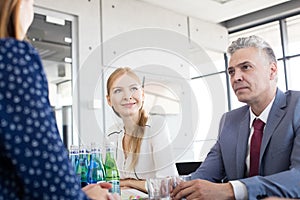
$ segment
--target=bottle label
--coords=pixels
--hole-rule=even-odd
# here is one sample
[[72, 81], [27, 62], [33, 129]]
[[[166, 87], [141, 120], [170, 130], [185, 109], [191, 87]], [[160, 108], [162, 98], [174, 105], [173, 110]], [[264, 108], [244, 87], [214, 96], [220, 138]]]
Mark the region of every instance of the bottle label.
[[105, 182], [105, 173], [104, 166], [103, 166], [101, 157], [99, 154], [98, 156], [94, 153], [92, 153], [90, 157], [90, 162], [88, 170], [88, 182], [90, 183]]
[[109, 180], [111, 181], [106, 181], [111, 184], [112, 184], [112, 188], [110, 189], [109, 190], [110, 193], [119, 193], [117, 194], [121, 195], [120, 188], [120, 181], [118, 180]]
[[97, 181], [97, 184], [107, 182], [104, 180], [100, 180], [102, 181]]

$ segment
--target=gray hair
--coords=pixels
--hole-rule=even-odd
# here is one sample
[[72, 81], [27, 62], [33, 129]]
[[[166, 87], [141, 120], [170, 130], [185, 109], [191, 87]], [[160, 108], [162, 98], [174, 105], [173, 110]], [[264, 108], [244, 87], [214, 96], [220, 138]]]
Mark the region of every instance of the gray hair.
[[243, 37], [239, 38], [231, 43], [232, 44], [228, 47], [227, 52], [231, 57], [237, 50], [245, 48], [253, 47], [263, 51], [267, 56], [269, 61], [272, 62], [277, 62], [276, 57], [273, 50], [269, 44], [261, 38], [257, 36], [253, 35], [248, 37]]

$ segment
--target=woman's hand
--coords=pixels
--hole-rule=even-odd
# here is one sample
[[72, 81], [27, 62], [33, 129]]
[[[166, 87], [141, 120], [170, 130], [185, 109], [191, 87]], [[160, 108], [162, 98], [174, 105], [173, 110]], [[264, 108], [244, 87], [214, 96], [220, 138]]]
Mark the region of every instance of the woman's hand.
[[111, 184], [104, 182], [105, 183], [94, 184], [90, 184], [82, 188], [83, 192], [85, 192], [85, 193], [89, 198], [97, 200], [104, 200], [102, 199], [109, 200], [121, 200], [121, 197], [117, 194], [116, 193], [114, 194], [109, 193], [108, 190], [109, 189], [112, 187]]
[[145, 193], [147, 193], [147, 188], [146, 190], [145, 185], [146, 181], [144, 180], [128, 179], [122, 179], [120, 182], [120, 186], [124, 188], [133, 188], [141, 191]]

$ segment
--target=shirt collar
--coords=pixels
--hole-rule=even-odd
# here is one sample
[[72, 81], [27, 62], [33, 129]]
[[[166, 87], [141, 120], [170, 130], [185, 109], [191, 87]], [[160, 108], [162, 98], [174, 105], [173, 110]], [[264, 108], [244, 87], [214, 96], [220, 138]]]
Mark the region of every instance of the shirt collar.
[[259, 116], [257, 116], [252, 112], [251, 107], [249, 107], [250, 115], [250, 125], [249, 123], [250, 128], [252, 127], [252, 123], [255, 118], [258, 118], [266, 124], [268, 117], [270, 111], [276, 95], [275, 95], [272, 100]]

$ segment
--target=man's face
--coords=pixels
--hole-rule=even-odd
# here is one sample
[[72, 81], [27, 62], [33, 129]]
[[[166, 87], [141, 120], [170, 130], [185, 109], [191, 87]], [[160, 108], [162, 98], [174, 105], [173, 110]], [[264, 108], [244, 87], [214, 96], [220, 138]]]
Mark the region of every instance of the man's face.
[[270, 90], [273, 91], [273, 86], [272, 81], [275, 81], [276, 76], [277, 72], [277, 65], [269, 62], [264, 52], [257, 49], [258, 48], [250, 47], [237, 50], [231, 57], [229, 62], [228, 73], [229, 74], [232, 88], [237, 97], [239, 101], [252, 105], [268, 99], [266, 95], [270, 95]]

